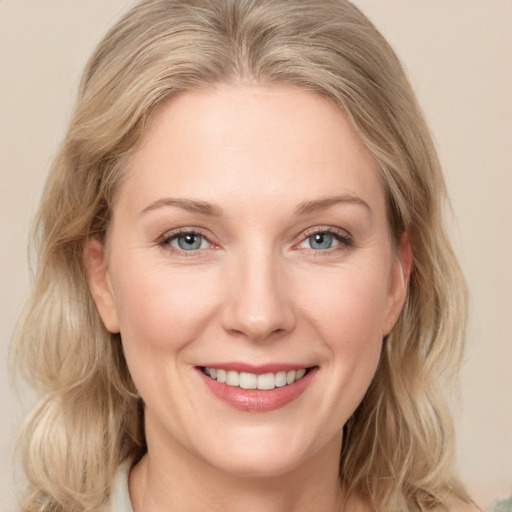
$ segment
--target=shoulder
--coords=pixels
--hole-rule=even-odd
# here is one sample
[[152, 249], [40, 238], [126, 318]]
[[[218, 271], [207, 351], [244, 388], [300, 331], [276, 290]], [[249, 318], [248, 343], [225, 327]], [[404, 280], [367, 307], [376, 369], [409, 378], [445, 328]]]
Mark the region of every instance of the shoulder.
[[484, 512], [512, 512], [512, 496], [507, 499], [501, 500], [497, 500], [493, 502], [486, 508]]

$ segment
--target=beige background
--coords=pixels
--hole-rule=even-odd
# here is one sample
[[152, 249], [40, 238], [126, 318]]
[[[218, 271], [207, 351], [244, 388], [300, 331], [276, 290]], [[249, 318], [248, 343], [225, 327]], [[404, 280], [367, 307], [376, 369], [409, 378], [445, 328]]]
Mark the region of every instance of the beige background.
[[[462, 407], [458, 413], [459, 463], [462, 474], [478, 502], [484, 506], [491, 498], [512, 493], [512, 205], [512, 57], [512, 0], [357, 0], [357, 4], [367, 13], [394, 46], [409, 72], [437, 141], [456, 215], [453, 230], [454, 239], [472, 294], [468, 358], [462, 377]], [[22, 408], [9, 388], [6, 373], [8, 342], [16, 318], [29, 289], [26, 252], [28, 232], [50, 160], [60, 139], [71, 108], [80, 71], [93, 46], [116, 17], [133, 2], [126, 0], [0, 0], [0, 316], [0, 511], [14, 511], [10, 456], [17, 426], [22, 416]]]

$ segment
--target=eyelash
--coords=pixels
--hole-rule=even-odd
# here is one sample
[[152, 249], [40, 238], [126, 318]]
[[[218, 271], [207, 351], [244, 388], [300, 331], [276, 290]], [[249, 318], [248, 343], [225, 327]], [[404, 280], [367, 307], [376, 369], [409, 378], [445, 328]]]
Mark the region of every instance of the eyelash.
[[294, 246], [296, 246], [301, 244], [318, 234], [328, 235], [333, 237], [340, 245], [323, 250], [308, 249], [313, 253], [315, 257], [326, 256], [335, 252], [345, 250], [351, 248], [354, 244], [352, 237], [346, 232], [333, 227], [329, 227], [318, 227], [307, 230], [299, 243]]
[[201, 249], [197, 249], [188, 251], [176, 248], [171, 245], [171, 242], [181, 237], [189, 235], [197, 236], [202, 238], [208, 242], [210, 248], [215, 246], [203, 232], [196, 228], [182, 228], [170, 233], [166, 233], [159, 239], [158, 244], [159, 245], [166, 250], [179, 255], [187, 257], [195, 256], [199, 256], [202, 251]]
[[[334, 252], [351, 248], [354, 244], [352, 237], [344, 231], [331, 227], [318, 227], [306, 231], [300, 241], [292, 246], [295, 248], [314, 236], [320, 234], [332, 236], [339, 244], [334, 247], [323, 250], [305, 249], [312, 252], [315, 257], [325, 256]], [[187, 257], [195, 256], [199, 256], [203, 249], [194, 249], [189, 251], [172, 247], [171, 242], [187, 235], [191, 235], [201, 237], [209, 244], [209, 248], [214, 248], [217, 246], [210, 241], [207, 235], [197, 228], [182, 228], [171, 233], [164, 234], [158, 241], [158, 245], [166, 250], [179, 255]]]

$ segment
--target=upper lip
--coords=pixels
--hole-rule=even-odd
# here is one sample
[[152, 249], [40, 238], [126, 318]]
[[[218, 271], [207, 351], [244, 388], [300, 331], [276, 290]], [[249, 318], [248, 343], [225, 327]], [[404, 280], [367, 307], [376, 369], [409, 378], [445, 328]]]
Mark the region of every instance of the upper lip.
[[286, 371], [306, 369], [316, 366], [316, 365], [307, 364], [283, 363], [270, 363], [257, 365], [243, 362], [210, 362], [212, 363], [207, 363], [197, 366], [200, 368], [211, 368], [229, 370], [240, 372], [244, 372], [256, 374], [275, 373], [281, 371]]

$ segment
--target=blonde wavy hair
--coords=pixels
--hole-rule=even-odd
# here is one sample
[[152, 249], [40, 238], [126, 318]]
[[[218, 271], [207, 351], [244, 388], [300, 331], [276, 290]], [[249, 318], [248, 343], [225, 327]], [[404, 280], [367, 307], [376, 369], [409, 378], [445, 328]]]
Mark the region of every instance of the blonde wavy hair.
[[468, 499], [453, 473], [454, 438], [448, 400], [462, 357], [466, 309], [465, 284], [443, 227], [442, 212], [446, 199], [445, 184], [433, 143], [407, 78], [393, 51], [369, 20], [347, 0], [144, 0], [133, 7], [105, 36], [86, 66], [67, 134], [51, 168], [36, 223], [38, 263], [33, 291], [13, 340], [12, 359], [39, 394], [39, 401], [27, 419], [18, 445], [28, 482], [22, 508], [24, 512], [106, 511], [114, 475], [122, 461], [136, 462], [145, 452], [142, 405], [127, 368], [119, 336], [110, 334], [102, 324], [88, 290], [83, 259], [84, 242], [92, 237], [104, 239], [111, 215], [113, 196], [126, 162], [156, 107], [173, 94], [211, 84], [247, 80], [264, 84], [292, 84], [325, 96], [347, 114], [351, 123], [380, 166], [387, 201], [389, 225], [396, 240], [407, 231], [412, 245], [413, 266], [406, 303], [398, 322], [384, 344], [380, 366], [366, 396], [345, 427], [339, 472], [342, 484], [366, 497], [379, 511], [425, 511], [448, 507], [450, 498]]

